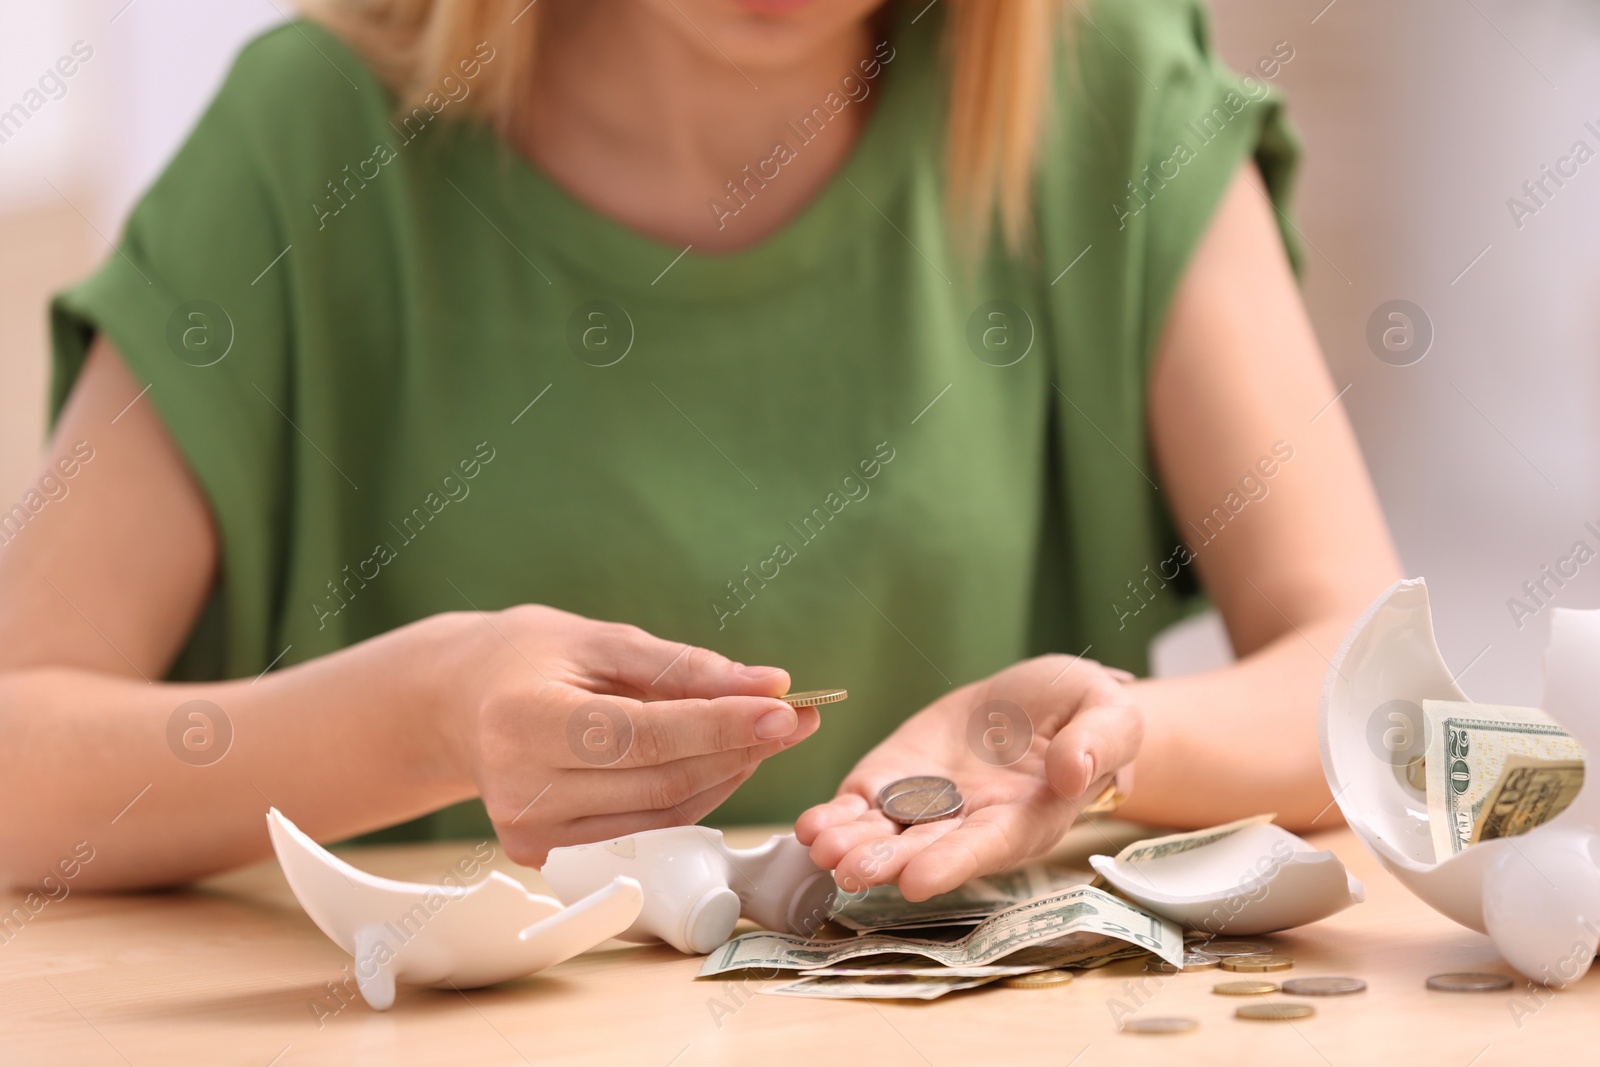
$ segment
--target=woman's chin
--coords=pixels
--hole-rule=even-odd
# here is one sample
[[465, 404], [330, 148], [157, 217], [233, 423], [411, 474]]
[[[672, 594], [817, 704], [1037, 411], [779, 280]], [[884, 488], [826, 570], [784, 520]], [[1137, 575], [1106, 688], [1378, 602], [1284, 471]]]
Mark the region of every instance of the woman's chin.
[[813, 5], [818, 0], [733, 0], [738, 7], [752, 14], [767, 16], [784, 16]]

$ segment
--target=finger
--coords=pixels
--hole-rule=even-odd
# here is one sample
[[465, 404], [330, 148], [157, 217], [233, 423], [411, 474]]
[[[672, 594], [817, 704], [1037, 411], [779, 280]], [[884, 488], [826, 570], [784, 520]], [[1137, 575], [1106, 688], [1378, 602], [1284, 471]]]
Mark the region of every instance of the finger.
[[1112, 772], [1135, 757], [1143, 737], [1143, 721], [1138, 709], [1130, 703], [1120, 701], [1114, 703], [1094, 704], [1081, 708], [1050, 742], [1045, 756], [1046, 776], [1052, 787], [1064, 797], [1073, 798], [1081, 796], [1098, 777]]
[[656, 766], [696, 756], [746, 748], [784, 739], [802, 739], [817, 728], [815, 713], [803, 721], [800, 712], [779, 700], [755, 697], [724, 697], [711, 700], [691, 699], [642, 703], [625, 699], [595, 697], [580, 704], [564, 716], [555, 716], [547, 730], [560, 730], [559, 746], [551, 750], [559, 765], [576, 769], [587, 767], [627, 768]]
[[592, 674], [601, 687], [624, 692], [639, 699], [674, 699], [739, 695], [776, 697], [788, 691], [790, 680], [787, 672], [775, 667], [742, 665], [706, 648], [663, 640], [633, 625], [597, 624], [582, 639], [579, 666]]
[[877, 838], [860, 843], [843, 857], [834, 871], [835, 883], [848, 892], [857, 892], [867, 887], [894, 883], [912, 860], [935, 842], [955, 831], [960, 825], [960, 820], [948, 819], [907, 827], [895, 835]]
[[589, 816], [567, 823], [554, 833], [562, 844], [576, 844], [607, 840], [649, 830], [694, 824], [720, 806], [754, 772], [753, 767], [679, 804], [660, 810]]
[[868, 810], [869, 804], [864, 797], [854, 794], [844, 794], [828, 802], [814, 806], [803, 813], [796, 821], [794, 831], [798, 840], [804, 845], [811, 846], [822, 831], [834, 826], [852, 823]]
[[753, 770], [765, 759], [783, 750], [783, 742], [773, 741], [754, 746], [687, 758], [649, 767], [609, 768], [571, 772], [562, 782], [562, 802], [556, 809], [574, 817], [665, 810], [685, 803], [692, 798], [742, 773]]
[[820, 713], [816, 707], [797, 707], [797, 712], [799, 725], [793, 733], [782, 739], [782, 747], [787, 748], [799, 743], [812, 735], [820, 728], [821, 718]]
[[877, 838], [893, 836], [898, 833], [899, 827], [888, 819], [879, 811], [871, 810], [862, 812], [855, 821], [838, 823], [819, 832], [811, 845], [811, 854], [814, 862], [826, 869], [835, 869], [849, 852], [863, 843]]
[[1046, 838], [1053, 842], [1059, 835], [1064, 820], [1044, 814], [1036, 805], [1002, 805], [985, 809], [964, 820], [950, 832], [917, 851], [900, 873], [898, 883], [902, 895], [909, 901], [919, 901], [956, 888], [973, 878], [1012, 867], [1042, 850]]

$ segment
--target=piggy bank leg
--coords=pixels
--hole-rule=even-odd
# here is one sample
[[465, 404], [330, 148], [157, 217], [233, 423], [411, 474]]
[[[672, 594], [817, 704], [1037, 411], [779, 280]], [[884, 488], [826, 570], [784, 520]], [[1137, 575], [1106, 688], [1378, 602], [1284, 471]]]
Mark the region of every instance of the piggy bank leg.
[[382, 926], [368, 925], [357, 930], [356, 936], [354, 968], [359, 989], [369, 1006], [378, 1011], [386, 1011], [394, 1004], [396, 993], [396, 984], [392, 966], [392, 953], [387, 947]]
[[1504, 958], [1524, 976], [1558, 989], [1582, 977], [1592, 965], [1600, 937], [1600, 832], [1579, 829], [1563, 830], [1547, 827], [1515, 839], [1507, 839], [1500, 858], [1486, 871], [1483, 889], [1485, 929]]

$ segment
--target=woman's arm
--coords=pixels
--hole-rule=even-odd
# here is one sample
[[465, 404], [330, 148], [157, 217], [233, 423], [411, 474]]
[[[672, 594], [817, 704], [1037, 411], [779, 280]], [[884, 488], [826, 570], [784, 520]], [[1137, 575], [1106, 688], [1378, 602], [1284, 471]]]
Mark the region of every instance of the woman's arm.
[[[787, 690], [788, 676], [773, 668], [745, 668], [712, 653], [542, 607], [434, 616], [334, 654], [257, 678], [198, 685], [161, 682], [215, 582], [219, 545], [204, 495], [120, 357], [101, 340], [96, 346], [63, 413], [45, 472], [79, 440], [94, 451], [58, 496], [0, 546], [0, 885], [36, 884], [62, 862], [92, 854], [73, 879], [79, 888], [123, 888], [170, 884], [261, 858], [269, 852], [263, 813], [274, 804], [318, 839], [337, 838], [403, 820], [474, 795], [483, 796], [509, 855], [538, 864], [551, 846], [697, 820], [721, 802], [764, 759], [816, 730], [815, 709], [795, 710], [770, 697]], [[632, 727], [628, 749], [580, 753], [568, 742], [570, 720], [602, 695], [606, 714]], [[210, 763], [183, 746], [182, 730], [220, 729], [224, 715], [233, 735], [225, 755]], [[222, 712], [180, 713], [179, 737], [168, 732], [175, 711], [190, 701], [208, 701]]]
[[[1351, 428], [1319, 352], [1258, 175], [1248, 164], [1239, 172], [1186, 271], [1167, 318], [1153, 373], [1149, 410], [1154, 453], [1167, 499], [1207, 591], [1224, 620], [1240, 662], [1228, 668], [1192, 677], [1144, 681], [1133, 686], [1147, 725], [1132, 798], [1122, 812], [1131, 819], [1175, 826], [1205, 825], [1272, 809], [1289, 828], [1336, 822], [1318, 755], [1316, 721], [1319, 693], [1331, 658], [1351, 623], [1378, 593], [1400, 576], [1399, 563]], [[1234, 516], [1224, 502], [1230, 493], [1249, 502]]]
[[[1132, 682], [1088, 661], [1040, 656], [948, 694], [912, 717], [858, 763], [833, 800], [806, 811], [796, 823], [797, 836], [848, 889], [896, 881], [908, 899], [919, 900], [1045, 852], [1080, 812], [1088, 789], [1139, 752], [1126, 818], [1159, 825], [1205, 826], [1272, 809], [1292, 829], [1335, 822], [1318, 754], [1315, 715], [1328, 660], [1354, 618], [1400, 571], [1347, 419], [1336, 403], [1254, 167], [1236, 177], [1189, 266], [1170, 310], [1154, 368], [1150, 402], [1153, 445], [1168, 500], [1242, 660], [1227, 669], [1180, 679]], [[900, 829], [874, 808], [875, 791], [898, 776], [939, 773], [957, 782], [967, 803], [961, 817]], [[972, 710], [988, 701], [1007, 701], [1027, 718], [1029, 749], [1015, 763], [987, 758], [967, 741]]]

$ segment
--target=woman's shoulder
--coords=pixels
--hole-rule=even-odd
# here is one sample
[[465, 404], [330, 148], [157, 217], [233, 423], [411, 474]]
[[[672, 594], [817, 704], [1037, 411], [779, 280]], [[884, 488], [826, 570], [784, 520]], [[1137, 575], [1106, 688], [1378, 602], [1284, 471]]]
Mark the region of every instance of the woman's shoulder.
[[342, 151], [353, 137], [366, 138], [372, 130], [386, 127], [394, 99], [360, 55], [338, 36], [315, 22], [299, 18], [259, 34], [240, 50], [212, 106], [221, 127], [248, 144], [258, 162], [284, 162], [332, 148]]
[[1149, 101], [1210, 75], [1214, 62], [1211, 48], [1209, 14], [1202, 0], [1098, 0], [1085, 8], [1075, 7], [1071, 65], [1081, 75], [1086, 86], [1105, 91], [1119, 92], [1128, 101]]

